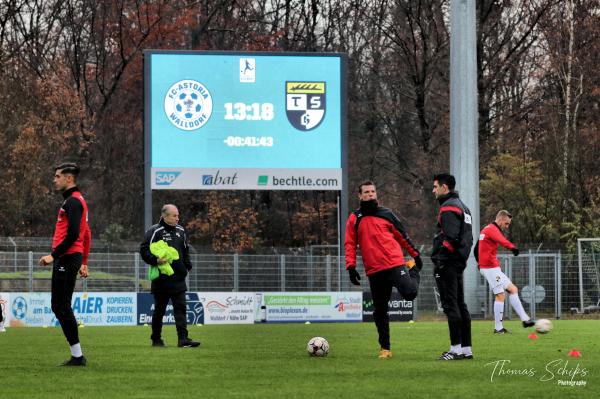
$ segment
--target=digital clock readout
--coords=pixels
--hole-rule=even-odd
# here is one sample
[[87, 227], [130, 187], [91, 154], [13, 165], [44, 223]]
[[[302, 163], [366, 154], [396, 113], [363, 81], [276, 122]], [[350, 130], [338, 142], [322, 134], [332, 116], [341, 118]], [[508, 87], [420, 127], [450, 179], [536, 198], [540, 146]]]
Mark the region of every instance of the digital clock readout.
[[274, 107], [272, 103], [257, 103], [247, 104], [239, 102], [235, 103], [228, 102], [224, 104], [225, 110], [224, 120], [267, 121], [273, 120], [274, 116]]
[[236, 136], [228, 136], [224, 141], [225, 144], [230, 147], [273, 147], [274, 143], [273, 137], [258, 137], [248, 136], [244, 137]]

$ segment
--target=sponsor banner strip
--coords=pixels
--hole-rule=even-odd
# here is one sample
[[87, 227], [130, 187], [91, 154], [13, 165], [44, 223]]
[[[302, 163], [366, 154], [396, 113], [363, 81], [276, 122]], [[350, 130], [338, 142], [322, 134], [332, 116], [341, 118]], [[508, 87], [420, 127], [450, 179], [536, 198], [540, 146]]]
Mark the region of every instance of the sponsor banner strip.
[[[78, 322], [85, 325], [96, 326], [121, 325], [136, 325], [137, 297], [136, 293], [120, 292], [77, 292], [73, 294], [72, 305], [75, 316]], [[11, 293], [7, 312], [10, 312], [10, 326], [16, 327], [27, 326], [60, 326], [51, 308], [51, 293], [44, 292], [42, 293]]]
[[[255, 293], [225, 292], [186, 292], [186, 298], [187, 306], [186, 313], [188, 325], [199, 324], [250, 324], [254, 323], [255, 303]], [[154, 299], [152, 295], [148, 293], [138, 293], [138, 306], [137, 325], [151, 324], [154, 311]], [[173, 311], [173, 306], [169, 302], [163, 321], [164, 324], [175, 324], [175, 319]]]
[[316, 293], [308, 292], [296, 292], [292, 293], [278, 292], [264, 292], [262, 299], [266, 309], [266, 322], [299, 322], [306, 321], [317, 322], [362, 321], [363, 315], [363, 309], [362, 292], [320, 292]]
[[[186, 313], [188, 325], [199, 324], [251, 324], [257, 321], [278, 322], [351, 322], [362, 321], [363, 313], [363, 301], [362, 292], [297, 292], [293, 293], [277, 292], [186, 292], [187, 306]], [[78, 321], [90, 326], [127, 325], [144, 325], [151, 324], [154, 310], [154, 296], [148, 293], [106, 292], [74, 292], [72, 305]], [[37, 293], [18, 293], [0, 293], [7, 326], [17, 327], [32, 326], [60, 326], [51, 309], [51, 294], [47, 292]], [[169, 303], [163, 320], [164, 324], [174, 324], [173, 306]]]
[[178, 189], [211, 190], [219, 189], [228, 190], [291, 190], [295, 189], [310, 190], [342, 190], [342, 169], [229, 169], [225, 168], [219, 169], [187, 168], [152, 168], [151, 175], [152, 189]]
[[[394, 291], [388, 303], [389, 310], [388, 311], [389, 317], [391, 321], [409, 321], [414, 319], [414, 302], [403, 299], [398, 292]], [[363, 321], [367, 321], [369, 322], [373, 321], [373, 315], [374, 307], [371, 292], [363, 292]]]

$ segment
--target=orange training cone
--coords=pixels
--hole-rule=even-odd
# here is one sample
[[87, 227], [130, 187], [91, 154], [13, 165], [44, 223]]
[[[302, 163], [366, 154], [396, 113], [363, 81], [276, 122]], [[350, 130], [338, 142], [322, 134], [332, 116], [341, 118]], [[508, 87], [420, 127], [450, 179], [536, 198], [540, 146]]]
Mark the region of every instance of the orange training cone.
[[529, 340], [530, 339], [533, 340], [537, 340], [538, 338], [537, 334], [534, 332], [528, 335]]
[[579, 358], [581, 357], [581, 353], [576, 349], [572, 349], [568, 354], [568, 356], [573, 357]]

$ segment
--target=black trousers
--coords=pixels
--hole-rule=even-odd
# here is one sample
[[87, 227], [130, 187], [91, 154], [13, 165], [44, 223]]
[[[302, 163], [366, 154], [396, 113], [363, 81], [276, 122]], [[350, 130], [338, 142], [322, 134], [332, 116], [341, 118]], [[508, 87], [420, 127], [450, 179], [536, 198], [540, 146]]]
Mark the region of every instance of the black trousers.
[[167, 293], [157, 292], [153, 293], [155, 304], [152, 320], [152, 332], [151, 339], [154, 341], [161, 339], [163, 320], [169, 300], [172, 302], [178, 339], [184, 339], [188, 337], [187, 322], [186, 311], [187, 313], [186, 294], [185, 290], [178, 293]]
[[396, 287], [401, 296], [406, 300], [412, 301], [416, 298], [420, 281], [420, 277], [419, 273], [414, 267], [409, 270], [407, 266], [399, 266], [378, 272], [368, 276], [373, 300], [374, 311], [373, 314], [379, 337], [379, 341], [381, 348], [390, 350], [389, 316], [388, 311], [393, 287]]
[[82, 264], [82, 253], [75, 253], [61, 256], [54, 261], [52, 273], [51, 298], [51, 308], [60, 324], [64, 334], [70, 345], [74, 345], [79, 343], [78, 329], [77, 322], [72, 309], [71, 302], [77, 276], [79, 270]]
[[447, 315], [451, 345], [471, 346], [471, 317], [464, 299], [463, 273], [466, 267], [466, 262], [449, 261], [441, 263], [434, 268], [434, 275], [444, 313]]

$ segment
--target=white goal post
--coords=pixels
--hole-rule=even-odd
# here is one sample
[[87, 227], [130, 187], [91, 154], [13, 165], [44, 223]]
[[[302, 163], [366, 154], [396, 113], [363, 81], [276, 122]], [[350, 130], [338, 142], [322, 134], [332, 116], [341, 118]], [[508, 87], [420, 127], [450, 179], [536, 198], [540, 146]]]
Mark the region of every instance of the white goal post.
[[[582, 242], [598, 242], [600, 245], [600, 237], [595, 238], [578, 238], [577, 241], [578, 261], [579, 275], [580, 301], [580, 307], [579, 312], [583, 312], [584, 308], [583, 271], [583, 253]], [[597, 279], [596, 284], [598, 285], [598, 289], [600, 292], [600, 276], [597, 275]], [[593, 245], [592, 247], [592, 257], [594, 252]], [[597, 270], [596, 268], [596, 273], [598, 273]], [[595, 305], [600, 305], [599, 303]], [[600, 253], [600, 249], [598, 252]]]

